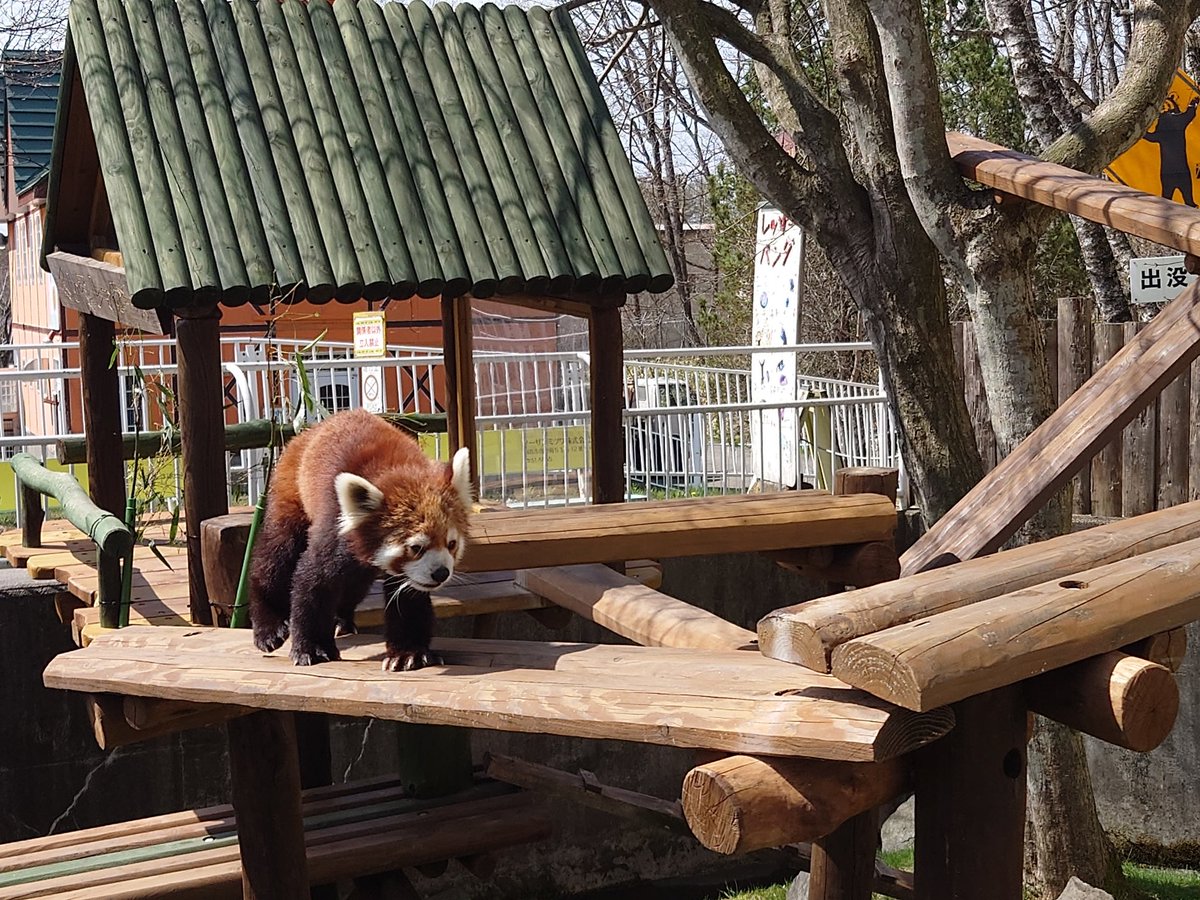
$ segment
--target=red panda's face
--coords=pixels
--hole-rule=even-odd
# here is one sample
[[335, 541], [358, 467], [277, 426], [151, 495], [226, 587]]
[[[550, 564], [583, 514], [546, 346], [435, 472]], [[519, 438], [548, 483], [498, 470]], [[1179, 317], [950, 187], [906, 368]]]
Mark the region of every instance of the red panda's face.
[[351, 550], [365, 563], [369, 563], [385, 573], [403, 577], [409, 586], [425, 591], [436, 589], [450, 579], [465, 549], [471, 500], [468, 452], [463, 448], [440, 478], [435, 471], [388, 473], [375, 484], [356, 474], [343, 472], [334, 480], [341, 512], [339, 531], [347, 538]]

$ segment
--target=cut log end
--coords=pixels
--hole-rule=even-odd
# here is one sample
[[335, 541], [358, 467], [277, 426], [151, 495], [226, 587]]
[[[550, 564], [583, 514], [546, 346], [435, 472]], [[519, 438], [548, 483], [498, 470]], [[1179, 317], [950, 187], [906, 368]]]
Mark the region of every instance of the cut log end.
[[830, 653], [834, 645], [827, 633], [823, 634], [791, 615], [772, 613], [760, 620], [757, 626], [758, 644], [763, 655], [778, 660], [801, 665], [811, 670], [823, 673], [830, 672]]
[[704, 846], [719, 853], [734, 854], [817, 839], [835, 830], [841, 823], [896, 796], [904, 789], [908, 771], [899, 759], [880, 763], [849, 763], [795, 759], [769, 759], [740, 755], [720, 759], [692, 769], [683, 780], [682, 807], [689, 827]]

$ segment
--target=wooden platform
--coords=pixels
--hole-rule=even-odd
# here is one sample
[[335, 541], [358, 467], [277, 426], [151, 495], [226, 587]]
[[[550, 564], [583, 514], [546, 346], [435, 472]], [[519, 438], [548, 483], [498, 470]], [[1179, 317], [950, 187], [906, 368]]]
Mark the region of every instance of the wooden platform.
[[[471, 525], [472, 534], [460, 568], [464, 571], [486, 571], [614, 561], [640, 557], [664, 558], [847, 545], [891, 539], [896, 526], [896, 507], [889, 499], [878, 495], [833, 496], [823, 492], [806, 490], [765, 494], [611, 504], [549, 509], [494, 510], [473, 517]], [[227, 517], [230, 528], [249, 529], [250, 515]]]
[[306, 668], [294, 667], [285, 655], [262, 656], [252, 645], [246, 632], [223, 629], [129, 628], [99, 636], [87, 648], [58, 656], [44, 671], [47, 687], [82, 691], [381, 718], [402, 721], [631, 741], [744, 753], [870, 761], [903, 754], [948, 732], [953, 722], [949, 710], [909, 713], [824, 675], [743, 651], [724, 652], [577, 644], [466, 640], [434, 641], [449, 665], [408, 673], [381, 672], [382, 641], [363, 634], [338, 640], [344, 661]]
[[[242, 881], [237, 830], [232, 807], [221, 806], [158, 816], [0, 846], [0, 900], [44, 897], [126, 899], [168, 896], [198, 900], [242, 897]], [[480, 784], [459, 794], [430, 801], [406, 797], [399, 783], [382, 780], [305, 791], [303, 810], [309, 876], [314, 884], [500, 850], [549, 836], [552, 822], [533, 796], [493, 782]]]

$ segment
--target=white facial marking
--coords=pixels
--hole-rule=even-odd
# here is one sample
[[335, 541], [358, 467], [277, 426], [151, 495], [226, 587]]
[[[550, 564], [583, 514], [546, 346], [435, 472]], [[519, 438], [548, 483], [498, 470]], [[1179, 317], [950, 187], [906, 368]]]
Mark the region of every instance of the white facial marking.
[[372, 558], [373, 563], [377, 568], [391, 573], [394, 562], [405, 555], [406, 549], [404, 545], [392, 542], [388, 542], [381, 546], [376, 552]]
[[[403, 572], [413, 586], [423, 590], [431, 590], [442, 585], [453, 573], [455, 560], [449, 551], [444, 548], [440, 548], [433, 550], [428, 550], [420, 558], [412, 560], [403, 566]], [[442, 567], [446, 569], [445, 577], [435, 577], [435, 572]]]
[[335, 477], [335, 489], [340, 509], [339, 524], [339, 534], [345, 534], [359, 525], [382, 507], [384, 499], [382, 492], [368, 480], [358, 475], [348, 472], [342, 472]]

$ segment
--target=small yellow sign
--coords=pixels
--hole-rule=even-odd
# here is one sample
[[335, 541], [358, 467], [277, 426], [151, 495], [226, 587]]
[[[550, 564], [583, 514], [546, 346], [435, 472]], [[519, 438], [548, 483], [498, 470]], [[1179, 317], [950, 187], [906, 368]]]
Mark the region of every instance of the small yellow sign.
[[384, 312], [354, 312], [353, 317], [353, 354], [355, 359], [383, 358], [386, 354], [386, 316]]
[[1194, 207], [1200, 192], [1200, 125], [1193, 125], [1200, 102], [1200, 87], [1180, 69], [1176, 74], [1158, 118], [1140, 141], [1111, 163], [1106, 173], [1111, 179], [1134, 188]]

